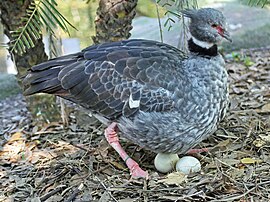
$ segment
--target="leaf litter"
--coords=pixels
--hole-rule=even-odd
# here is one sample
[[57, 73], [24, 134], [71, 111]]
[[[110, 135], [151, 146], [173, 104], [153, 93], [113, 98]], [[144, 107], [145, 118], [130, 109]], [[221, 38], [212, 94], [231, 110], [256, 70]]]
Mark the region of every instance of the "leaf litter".
[[224, 121], [219, 125], [219, 129], [210, 137], [197, 146], [197, 148], [211, 148], [208, 153], [192, 154], [202, 162], [202, 169], [200, 173], [191, 174], [187, 176], [180, 173], [173, 172], [166, 175], [156, 172], [153, 162], [155, 156], [152, 152], [141, 149], [124, 139], [121, 139], [123, 146], [142, 167], [150, 173], [150, 180], [130, 180], [129, 171], [116, 153], [107, 143], [102, 135], [104, 127], [91, 119], [91, 124], [83, 124], [87, 118], [75, 109], [69, 114], [69, 126], [64, 127], [61, 121], [47, 124], [35, 123], [26, 108], [23, 96], [18, 95], [10, 99], [0, 101], [0, 201], [27, 201], [31, 202], [48, 201], [98, 201], [102, 202], [111, 201], [222, 201], [270, 201], [270, 74], [270, 51], [242, 51], [237, 54], [249, 57], [252, 62], [248, 65], [228, 58], [227, 67], [230, 78], [230, 96], [231, 102], [230, 109]]

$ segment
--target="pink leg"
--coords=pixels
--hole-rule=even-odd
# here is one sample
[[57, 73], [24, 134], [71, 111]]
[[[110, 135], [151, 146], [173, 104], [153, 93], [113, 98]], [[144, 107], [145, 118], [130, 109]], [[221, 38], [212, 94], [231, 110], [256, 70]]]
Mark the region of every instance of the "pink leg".
[[148, 173], [143, 170], [139, 167], [138, 163], [134, 161], [134, 160], [130, 158], [121, 146], [119, 142], [118, 136], [116, 132], [117, 124], [113, 122], [113, 123], [108, 126], [105, 130], [105, 136], [108, 142], [117, 152], [125, 162], [131, 173], [131, 176], [135, 178], [148, 178]]
[[191, 149], [186, 153], [189, 154], [200, 153], [205, 152], [209, 152], [209, 149], [207, 148], [203, 148], [201, 149]]

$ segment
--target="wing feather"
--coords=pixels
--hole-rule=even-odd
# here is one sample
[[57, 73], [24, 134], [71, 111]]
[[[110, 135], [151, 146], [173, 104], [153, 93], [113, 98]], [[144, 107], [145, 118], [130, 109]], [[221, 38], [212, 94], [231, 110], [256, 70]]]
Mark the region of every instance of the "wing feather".
[[[180, 74], [181, 61], [186, 56], [177, 49], [165, 44], [153, 41], [133, 39], [119, 42], [108, 43], [92, 46], [85, 49], [79, 53], [54, 59], [36, 66], [32, 68], [32, 75], [30, 83], [37, 83], [36, 87], [30, 87], [28, 94], [39, 92], [46, 92], [53, 93], [62, 89], [68, 92], [67, 98], [104, 116], [110, 119], [115, 119], [122, 115], [130, 117], [140, 110], [143, 111], [167, 111], [172, 109], [174, 104], [173, 94]], [[49, 79], [49, 84], [46, 79]]]

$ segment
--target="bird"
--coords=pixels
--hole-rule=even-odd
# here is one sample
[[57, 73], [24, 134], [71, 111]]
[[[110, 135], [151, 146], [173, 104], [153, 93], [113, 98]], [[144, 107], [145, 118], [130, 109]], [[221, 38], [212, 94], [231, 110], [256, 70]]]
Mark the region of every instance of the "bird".
[[228, 94], [228, 77], [225, 67], [225, 62], [218, 50], [217, 45], [222, 39], [231, 40], [228, 30], [225, 16], [218, 10], [211, 8], [202, 8], [198, 9], [186, 9], [181, 11], [182, 15], [190, 19], [189, 26], [190, 37], [188, 41], [189, 52], [185, 53], [175, 47], [161, 42], [143, 39], [131, 39], [115, 42], [108, 42], [90, 46], [77, 53], [51, 59], [45, 62], [32, 67], [23, 79], [24, 95], [30, 95], [38, 93], [45, 93], [57, 95], [73, 102], [88, 110], [102, 122], [107, 125], [104, 134], [108, 142], [123, 159], [130, 171], [131, 177], [138, 178], [148, 178], [148, 172], [140, 168], [137, 162], [130, 157], [121, 146], [118, 135], [119, 130], [122, 136], [141, 147], [156, 153], [165, 153], [184, 154], [216, 131], [218, 123], [224, 118], [229, 103]]

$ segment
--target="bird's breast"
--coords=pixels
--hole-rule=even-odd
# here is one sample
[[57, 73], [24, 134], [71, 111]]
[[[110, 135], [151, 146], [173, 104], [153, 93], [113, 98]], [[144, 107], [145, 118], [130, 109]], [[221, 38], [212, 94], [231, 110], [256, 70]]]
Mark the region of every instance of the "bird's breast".
[[210, 60], [203, 58], [195, 59], [197, 61], [189, 60], [187, 65], [188, 69], [186, 69], [187, 81], [184, 85], [180, 84], [179, 88], [174, 92], [175, 106], [178, 111], [182, 114], [185, 119], [193, 120], [195, 121], [197, 120], [204, 124], [209, 124], [214, 118], [217, 123], [221, 118], [225, 112], [228, 104], [228, 78], [226, 70], [224, 61], [221, 56], [217, 56]]

